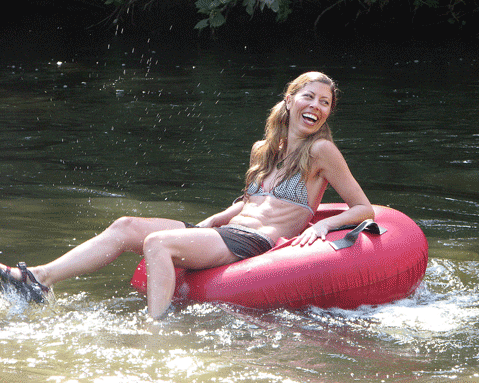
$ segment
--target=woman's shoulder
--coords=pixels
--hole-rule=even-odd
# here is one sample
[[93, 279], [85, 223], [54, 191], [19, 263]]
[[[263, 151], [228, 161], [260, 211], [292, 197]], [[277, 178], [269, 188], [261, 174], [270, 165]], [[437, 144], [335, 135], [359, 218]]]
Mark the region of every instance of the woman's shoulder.
[[252, 147], [251, 151], [251, 155], [253, 155], [257, 154], [260, 148], [265, 145], [266, 141], [265, 140], [261, 140], [256, 142], [255, 142]]
[[314, 157], [321, 157], [325, 155], [331, 154], [335, 154], [339, 153], [339, 150], [336, 145], [332, 141], [325, 139], [318, 139], [312, 144], [311, 149], [311, 155]]
[[332, 141], [324, 139], [320, 139], [313, 143], [311, 150], [311, 155], [313, 159], [315, 168], [320, 171], [321, 171], [327, 168], [334, 168], [341, 164], [345, 164], [344, 158], [342, 154], [336, 145]]
[[266, 143], [266, 140], [258, 140], [260, 141], [256, 141], [253, 145], [252, 149], [255, 150], [259, 149], [262, 146]]
[[250, 165], [252, 165], [257, 159], [260, 152], [260, 148], [267, 142], [265, 140], [261, 140], [256, 142], [255, 142], [252, 147], [250, 155]]

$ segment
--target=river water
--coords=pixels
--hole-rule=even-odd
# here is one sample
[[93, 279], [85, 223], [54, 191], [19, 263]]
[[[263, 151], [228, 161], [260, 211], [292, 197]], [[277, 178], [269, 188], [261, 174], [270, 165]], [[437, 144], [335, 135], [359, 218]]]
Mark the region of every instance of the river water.
[[[479, 128], [479, 57], [477, 44], [451, 41], [437, 43], [416, 41], [396, 42], [363, 39], [319, 41], [263, 50], [248, 46], [229, 47], [213, 42], [208, 48], [163, 42], [148, 37], [74, 38], [61, 31], [40, 35], [26, 29], [3, 38], [0, 65], [0, 260], [11, 265], [22, 259], [29, 264], [45, 263], [106, 228], [111, 221], [122, 215], [159, 216], [195, 222], [229, 205], [241, 191], [251, 143], [261, 138], [267, 110], [277, 101], [285, 83], [306, 70], [322, 70], [337, 80], [343, 94], [331, 123], [337, 143], [372, 203], [394, 207], [413, 218], [428, 237], [430, 259], [425, 279], [417, 292], [408, 299], [378, 307], [362, 307], [356, 310], [322, 309], [255, 311], [220, 303], [174, 302], [165, 319], [158, 323], [147, 320], [144, 298], [131, 289], [128, 282], [140, 257], [128, 253], [98, 273], [59, 283], [54, 288], [55, 298], [46, 305], [28, 305], [12, 293], [0, 298], [0, 377], [2, 382], [317, 382], [450, 382], [479, 382], [479, 249]], [[331, 189], [323, 201], [340, 201]]]

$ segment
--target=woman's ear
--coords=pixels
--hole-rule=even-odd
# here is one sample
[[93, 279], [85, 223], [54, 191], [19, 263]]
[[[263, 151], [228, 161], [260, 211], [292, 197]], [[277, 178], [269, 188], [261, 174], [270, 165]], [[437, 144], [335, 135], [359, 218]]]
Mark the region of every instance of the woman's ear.
[[288, 112], [290, 110], [291, 102], [291, 95], [287, 95], [285, 98], [285, 107]]

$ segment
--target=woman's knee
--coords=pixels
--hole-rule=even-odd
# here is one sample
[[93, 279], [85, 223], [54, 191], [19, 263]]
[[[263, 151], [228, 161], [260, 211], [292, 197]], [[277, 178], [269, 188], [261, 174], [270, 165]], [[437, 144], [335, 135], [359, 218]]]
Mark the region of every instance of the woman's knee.
[[141, 234], [145, 239], [148, 234], [175, 229], [184, 228], [184, 224], [180, 221], [158, 218], [147, 218], [127, 216], [122, 217], [117, 219], [110, 225], [108, 229], [132, 234], [136, 233]]
[[142, 245], [145, 234], [141, 231], [141, 225], [138, 218], [134, 217], [125, 216], [115, 220], [105, 231], [104, 234], [111, 238], [113, 238], [117, 241], [121, 242], [124, 251], [132, 251], [141, 254]]
[[147, 236], [143, 242], [143, 254], [146, 259], [150, 257], [154, 257], [165, 256], [171, 258], [174, 252], [174, 240], [168, 232], [155, 232]]
[[145, 237], [143, 244], [144, 249], [150, 249], [155, 248], [157, 249], [164, 248], [168, 247], [171, 242], [169, 238], [169, 234], [168, 232], [158, 231], [160, 232], [155, 232], [150, 234]]
[[108, 229], [120, 231], [124, 231], [133, 229], [135, 226], [137, 218], [135, 217], [124, 216], [117, 219], [110, 225]]

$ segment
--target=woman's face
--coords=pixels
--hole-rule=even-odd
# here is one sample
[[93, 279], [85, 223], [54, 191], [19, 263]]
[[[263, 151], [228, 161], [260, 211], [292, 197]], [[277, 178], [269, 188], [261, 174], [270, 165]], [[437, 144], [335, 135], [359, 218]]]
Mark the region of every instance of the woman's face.
[[307, 136], [316, 133], [326, 121], [331, 112], [332, 97], [333, 97], [330, 86], [321, 82], [315, 81], [307, 84], [296, 93], [286, 97], [286, 106], [289, 111], [289, 130], [295, 132], [301, 136]]

